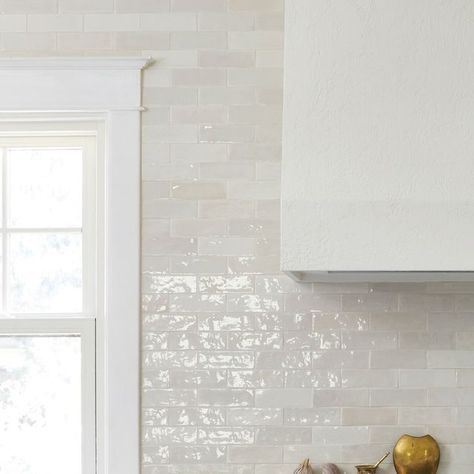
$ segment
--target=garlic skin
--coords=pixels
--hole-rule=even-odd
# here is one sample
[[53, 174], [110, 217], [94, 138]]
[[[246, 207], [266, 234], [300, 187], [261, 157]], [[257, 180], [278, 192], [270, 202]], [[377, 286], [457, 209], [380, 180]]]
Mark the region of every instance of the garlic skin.
[[308, 458], [303, 461], [303, 462], [294, 472], [294, 474], [313, 474], [314, 471], [313, 470], [310, 464], [310, 462], [309, 458]]
[[336, 465], [331, 463], [327, 463], [322, 466], [322, 474], [340, 474], [340, 470], [339, 469]]

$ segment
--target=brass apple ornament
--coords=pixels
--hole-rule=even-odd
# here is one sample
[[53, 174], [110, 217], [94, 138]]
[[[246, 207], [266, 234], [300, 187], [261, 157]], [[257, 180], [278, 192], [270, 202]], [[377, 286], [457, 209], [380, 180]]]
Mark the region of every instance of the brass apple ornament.
[[438, 444], [432, 436], [428, 435], [418, 437], [404, 434], [397, 442], [393, 451], [393, 461], [397, 474], [436, 474], [440, 459], [440, 452]]

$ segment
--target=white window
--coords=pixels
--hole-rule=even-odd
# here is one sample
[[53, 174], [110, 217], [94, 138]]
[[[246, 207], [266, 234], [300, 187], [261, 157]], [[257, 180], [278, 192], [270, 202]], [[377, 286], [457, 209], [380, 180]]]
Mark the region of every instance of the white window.
[[0, 139], [0, 156], [2, 209], [1, 218], [2, 277], [0, 337], [0, 473], [43, 474], [87, 474], [96, 472], [96, 432], [95, 361], [96, 357], [95, 320], [104, 316], [95, 290], [103, 287], [103, 261], [99, 261], [97, 247], [101, 239], [103, 224], [96, 219], [104, 214], [98, 198], [104, 190], [97, 189], [97, 173], [103, 169], [97, 147], [97, 134], [67, 136], [67, 129], [60, 135], [53, 134], [37, 124], [35, 134], [28, 133], [24, 123], [14, 132], [4, 132]]
[[0, 220], [2, 225], [0, 241], [0, 474], [136, 474], [140, 473], [139, 426], [139, 357], [140, 160], [141, 70], [149, 61], [141, 58], [20, 58], [0, 60]]

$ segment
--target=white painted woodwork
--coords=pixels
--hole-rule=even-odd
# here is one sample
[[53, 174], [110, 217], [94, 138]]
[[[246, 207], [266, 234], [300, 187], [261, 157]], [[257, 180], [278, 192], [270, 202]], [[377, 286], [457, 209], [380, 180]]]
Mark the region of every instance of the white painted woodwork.
[[29, 133], [44, 134], [45, 124], [50, 124], [50, 129], [68, 135], [89, 133], [95, 136], [98, 144], [98, 175], [103, 177], [97, 188], [99, 192], [98, 225], [103, 228], [99, 233], [97, 280], [97, 296], [98, 316], [96, 320], [97, 453], [90, 456], [98, 474], [138, 474], [140, 470], [140, 426], [139, 419], [140, 383], [139, 379], [140, 365], [140, 148], [141, 71], [149, 62], [148, 58], [36, 58], [0, 59], [0, 131], [8, 135], [22, 129], [21, 122]]

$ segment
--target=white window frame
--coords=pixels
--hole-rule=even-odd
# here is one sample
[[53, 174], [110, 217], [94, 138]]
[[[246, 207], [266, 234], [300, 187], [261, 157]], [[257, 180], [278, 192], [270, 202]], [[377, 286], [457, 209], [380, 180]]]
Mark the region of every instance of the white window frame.
[[[46, 123], [54, 124], [54, 130], [64, 127], [65, 134], [73, 129], [85, 130], [93, 123], [97, 134], [99, 151], [104, 157], [104, 211], [98, 220], [104, 223], [103, 241], [98, 243], [97, 261], [103, 261], [103, 286], [97, 293], [98, 308], [103, 308], [103, 317], [96, 319], [96, 424], [97, 474], [140, 474], [140, 215], [140, 143], [141, 71], [151, 60], [142, 58], [19, 58], [0, 60], [0, 130], [4, 133], [18, 129], [25, 123], [30, 130], [35, 122], [41, 130]], [[75, 327], [61, 328], [85, 335], [85, 341], [90, 341], [90, 329], [79, 327], [82, 323]], [[7, 322], [0, 322], [0, 329], [8, 329]], [[25, 320], [25, 325], [33, 321]]]

